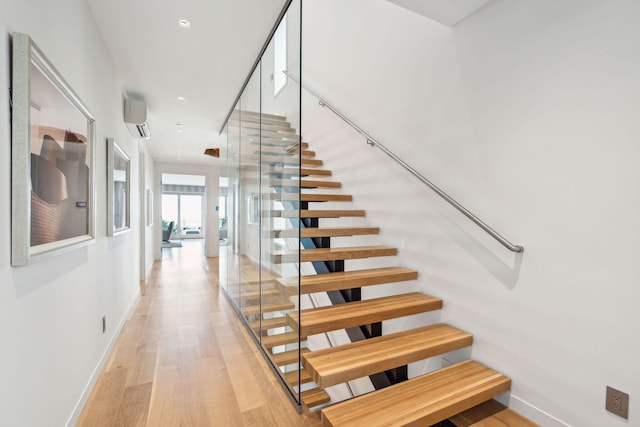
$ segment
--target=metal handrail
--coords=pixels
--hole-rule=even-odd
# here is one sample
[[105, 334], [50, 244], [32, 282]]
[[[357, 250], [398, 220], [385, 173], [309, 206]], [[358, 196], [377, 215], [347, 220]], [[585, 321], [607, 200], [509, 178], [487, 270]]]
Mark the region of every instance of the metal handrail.
[[365, 138], [367, 143], [372, 146], [376, 146], [393, 159], [459, 211], [499, 242], [508, 249], [513, 252], [519, 253], [524, 251], [524, 247], [520, 245], [515, 245], [501, 235], [437, 186], [430, 181], [378, 141], [318, 95], [303, 85], [301, 85], [299, 80], [286, 71], [283, 71], [287, 76], [300, 85], [309, 93], [319, 100], [319, 105], [330, 110], [353, 128]]

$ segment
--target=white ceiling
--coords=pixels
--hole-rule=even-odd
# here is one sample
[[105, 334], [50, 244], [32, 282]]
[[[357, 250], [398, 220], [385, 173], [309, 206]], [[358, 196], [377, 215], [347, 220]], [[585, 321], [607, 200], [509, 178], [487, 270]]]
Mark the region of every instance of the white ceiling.
[[453, 26], [461, 21], [491, 1], [492, 0], [387, 0], [393, 3], [448, 26]]
[[[111, 57], [116, 66], [128, 95], [145, 100], [149, 111], [149, 121], [152, 135], [148, 145], [155, 160], [174, 162], [209, 164], [217, 161], [202, 154], [205, 148], [219, 147], [218, 131], [247, 74], [286, 0], [87, 0]], [[180, 28], [177, 21], [183, 18], [189, 20], [192, 27], [188, 30]], [[178, 101], [177, 96], [184, 96], [186, 101]], [[181, 123], [182, 132], [178, 132], [177, 123]]]
[[[279, 0], [87, 0], [106, 45], [121, 77], [127, 96], [144, 100], [148, 105], [151, 136], [148, 146], [155, 161], [210, 164], [218, 161], [203, 154], [205, 148], [220, 146], [218, 132], [248, 72], [286, 1]], [[491, 0], [388, 0], [393, 3], [445, 24], [452, 26]], [[188, 19], [192, 25], [188, 31], [178, 26], [179, 19]], [[178, 101], [178, 96], [185, 97], [186, 101]]]

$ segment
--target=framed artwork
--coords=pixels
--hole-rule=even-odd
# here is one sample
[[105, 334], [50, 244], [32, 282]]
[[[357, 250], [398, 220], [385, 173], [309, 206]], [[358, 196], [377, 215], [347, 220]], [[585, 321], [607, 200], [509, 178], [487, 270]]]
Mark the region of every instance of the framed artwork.
[[130, 159], [118, 144], [111, 138], [107, 138], [107, 145], [107, 235], [114, 236], [130, 230]]
[[154, 195], [152, 190], [148, 189], [147, 190], [146, 196], [147, 221], [147, 225], [150, 226], [154, 224]]
[[42, 52], [26, 34], [13, 33], [12, 84], [12, 266], [22, 266], [38, 260], [87, 245], [95, 241], [94, 135], [95, 129], [95, 120], [85, 105]]
[[250, 194], [247, 199], [247, 203], [248, 207], [247, 211], [248, 213], [248, 224], [252, 224], [259, 225], [260, 223], [260, 194]]

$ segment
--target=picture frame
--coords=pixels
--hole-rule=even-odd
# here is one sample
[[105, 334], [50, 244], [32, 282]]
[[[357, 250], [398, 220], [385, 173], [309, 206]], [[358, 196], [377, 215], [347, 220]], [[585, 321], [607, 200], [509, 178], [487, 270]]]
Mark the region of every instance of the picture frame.
[[248, 216], [247, 223], [250, 225], [260, 225], [260, 194], [250, 194], [247, 198], [247, 210]]
[[148, 189], [147, 190], [146, 196], [147, 222], [147, 226], [155, 225], [154, 224], [154, 195], [152, 190]]
[[131, 161], [129, 157], [113, 138], [107, 138], [107, 232], [108, 236], [115, 236], [126, 232], [130, 230], [130, 217], [131, 199], [130, 195], [131, 187]]
[[11, 262], [13, 266], [24, 266], [36, 261], [85, 246], [95, 242], [95, 199], [94, 160], [95, 120], [86, 106], [49, 60], [27, 34], [12, 33], [12, 175]]

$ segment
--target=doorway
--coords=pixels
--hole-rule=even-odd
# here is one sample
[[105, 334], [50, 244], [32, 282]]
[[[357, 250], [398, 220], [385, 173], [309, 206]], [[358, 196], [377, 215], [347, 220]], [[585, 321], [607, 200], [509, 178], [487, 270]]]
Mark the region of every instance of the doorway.
[[[204, 224], [205, 212], [205, 177], [200, 175], [162, 174], [162, 190], [161, 205], [163, 236], [163, 241], [191, 239], [203, 239], [205, 234]], [[170, 232], [167, 228], [172, 225]]]

